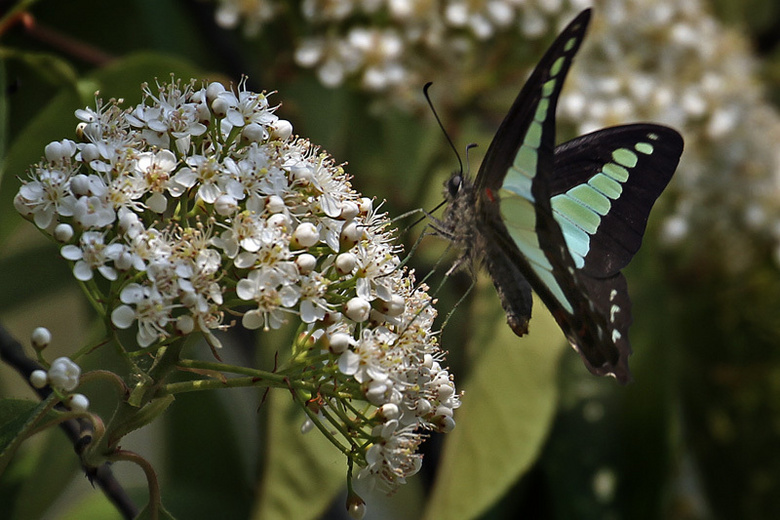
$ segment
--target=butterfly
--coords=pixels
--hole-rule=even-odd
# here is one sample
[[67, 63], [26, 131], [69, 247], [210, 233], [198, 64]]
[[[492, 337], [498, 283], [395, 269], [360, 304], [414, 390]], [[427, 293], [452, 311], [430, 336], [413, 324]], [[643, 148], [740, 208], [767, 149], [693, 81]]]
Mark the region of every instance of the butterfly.
[[442, 221], [443, 232], [461, 247], [464, 257], [483, 264], [490, 274], [512, 330], [520, 337], [528, 331], [534, 289], [553, 316], [592, 374], [612, 376], [624, 384], [631, 380], [627, 357], [632, 354], [627, 331], [632, 322], [631, 305], [623, 269], [639, 249], [652, 206], [672, 178], [683, 149], [683, 138], [674, 130], [661, 125], [640, 123], [606, 128], [555, 146], [555, 115], [558, 98], [566, 76], [585, 35], [592, 11], [582, 11], [551, 44], [520, 92], [491, 142], [475, 180], [456, 172], [446, 184], [447, 209]]

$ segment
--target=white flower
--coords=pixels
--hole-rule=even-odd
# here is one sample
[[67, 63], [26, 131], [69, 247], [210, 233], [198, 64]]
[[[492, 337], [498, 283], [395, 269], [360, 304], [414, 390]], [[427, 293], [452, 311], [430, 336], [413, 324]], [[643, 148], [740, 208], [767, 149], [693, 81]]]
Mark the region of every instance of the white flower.
[[264, 268], [251, 271], [247, 278], [239, 280], [235, 293], [243, 300], [257, 302], [258, 308], [245, 312], [242, 322], [244, 326], [250, 329], [256, 329], [261, 327], [275, 329], [280, 327], [285, 321], [284, 310], [296, 304], [299, 298], [299, 291], [292, 286], [290, 278], [285, 277], [281, 271], [271, 268]]
[[154, 287], [140, 285], [136, 283], [130, 283], [120, 292], [120, 299], [124, 305], [120, 305], [113, 310], [111, 316], [112, 323], [120, 329], [128, 329], [136, 320], [138, 324], [137, 340], [140, 347], [147, 347], [159, 339], [169, 336], [167, 325], [173, 320], [172, 315], [174, 304], [164, 299], [162, 294]]
[[152, 192], [146, 202], [147, 206], [156, 213], [163, 213], [167, 206], [167, 200], [162, 191], [166, 190], [173, 195], [179, 195], [183, 192], [182, 185], [173, 181], [172, 174], [177, 164], [175, 155], [169, 150], [164, 149], [157, 152], [145, 152], [140, 154], [136, 162], [136, 171], [144, 180], [148, 190]]
[[31, 214], [36, 225], [42, 229], [48, 228], [54, 219], [55, 215], [66, 217], [72, 216], [76, 203], [76, 199], [69, 190], [69, 183], [71, 172], [40, 166], [33, 172], [31, 181], [24, 182], [14, 200], [15, 207], [21, 213], [27, 215]]
[[81, 368], [67, 357], [60, 357], [53, 361], [48, 371], [48, 380], [52, 387], [69, 393], [78, 387], [81, 373]]
[[116, 260], [125, 248], [120, 243], [104, 244], [104, 233], [90, 231], [83, 233], [80, 239], [80, 246], [72, 245], [66, 245], [61, 248], [61, 256], [76, 263], [73, 268], [74, 275], [78, 280], [85, 281], [92, 279], [93, 275], [93, 269], [97, 269], [107, 280], [116, 280], [117, 274], [115, 269], [105, 263]]
[[359, 472], [358, 479], [368, 479], [388, 489], [392, 489], [400, 484], [405, 483], [407, 477], [414, 475], [419, 471], [422, 465], [422, 455], [415, 452], [425, 438], [414, 430], [416, 429], [410, 426], [397, 431], [389, 438], [371, 446], [366, 455], [367, 466]]

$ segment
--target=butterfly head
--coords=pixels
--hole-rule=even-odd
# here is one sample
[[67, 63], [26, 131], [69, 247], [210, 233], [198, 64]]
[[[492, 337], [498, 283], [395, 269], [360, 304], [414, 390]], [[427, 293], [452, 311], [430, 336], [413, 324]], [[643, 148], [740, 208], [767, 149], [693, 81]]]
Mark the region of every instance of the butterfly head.
[[449, 196], [450, 200], [455, 199], [460, 191], [463, 185], [463, 175], [459, 172], [455, 172], [450, 178], [445, 185], [447, 193]]

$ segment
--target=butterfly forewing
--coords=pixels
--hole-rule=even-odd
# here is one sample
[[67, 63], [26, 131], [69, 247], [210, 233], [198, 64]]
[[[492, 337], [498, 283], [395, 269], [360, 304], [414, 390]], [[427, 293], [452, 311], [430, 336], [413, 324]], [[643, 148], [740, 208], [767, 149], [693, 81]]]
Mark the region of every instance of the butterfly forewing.
[[[555, 110], [559, 94], [573, 58], [582, 42], [590, 17], [590, 10], [585, 10], [576, 17], [555, 40], [532, 73], [501, 124], [487, 151], [476, 180], [476, 187], [481, 191], [488, 189], [494, 191], [499, 190], [507, 177], [517, 177], [517, 182], [527, 184], [520, 176], [533, 178], [539, 168], [552, 168], [552, 154], [555, 143]], [[517, 166], [517, 173], [507, 173], [512, 166]]]
[[[501, 268], [508, 263], [519, 266], [520, 271], [530, 280], [540, 294], [539, 287], [544, 286], [555, 301], [569, 313], [574, 310], [553, 273], [553, 267], [538, 240], [537, 227], [537, 211], [551, 213], [546, 185], [534, 182], [538, 172], [552, 170], [555, 138], [555, 107], [567, 72], [584, 36], [591, 13], [586, 10], [567, 26], [553, 43], [533, 72], [500, 127], [488, 150], [476, 180], [477, 202], [483, 221], [483, 234], [488, 236], [486, 265], [497, 287], [511, 282], [513, 272]], [[522, 310], [513, 308], [513, 304], [502, 295], [502, 302], [508, 315], [519, 314]], [[518, 263], [517, 250], [521, 253], [522, 259]]]

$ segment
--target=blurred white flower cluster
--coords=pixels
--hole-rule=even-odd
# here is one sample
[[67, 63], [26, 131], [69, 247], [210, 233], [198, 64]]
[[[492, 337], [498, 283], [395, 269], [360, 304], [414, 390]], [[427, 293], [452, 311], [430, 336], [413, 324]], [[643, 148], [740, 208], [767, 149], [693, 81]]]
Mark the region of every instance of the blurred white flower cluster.
[[729, 243], [729, 254], [720, 258], [726, 270], [736, 273], [748, 268], [760, 258], [766, 248], [775, 249], [775, 260], [780, 264], [780, 155], [777, 144], [780, 140], [780, 116], [764, 97], [748, 41], [735, 30], [720, 24], [701, 0], [604, 0], [596, 3], [592, 28], [568, 78], [558, 111], [559, 117], [575, 125], [581, 133], [603, 127], [641, 120], [665, 123], [681, 131], [685, 139], [685, 152], [679, 169], [670, 187], [676, 198], [673, 215], [665, 223], [663, 236], [668, 242], [697, 250], [697, 257], [711, 257], [712, 248], [721, 246], [725, 238]]
[[246, 33], [255, 34], [266, 24], [278, 17], [293, 16], [290, 10], [301, 9], [295, 14], [306, 21], [308, 36], [294, 42], [296, 62], [301, 66], [316, 69], [320, 81], [327, 86], [336, 86], [354, 77], [366, 91], [391, 92], [396, 99], [419, 95], [420, 86], [430, 79], [430, 70], [457, 67], [478, 44], [498, 34], [513, 31], [531, 39], [545, 36], [551, 27], [551, 17], [558, 17], [565, 3], [573, 5], [569, 12], [576, 12], [590, 4], [585, 0], [430, 0], [304, 0], [293, 4], [276, 0], [218, 0], [216, 22], [229, 29], [242, 23]]
[[520, 87], [523, 66], [529, 70], [540, 56], [532, 56], [529, 62], [507, 62], [506, 47], [520, 48], [531, 40], [551, 37], [582, 8], [594, 7], [594, 16], [586, 40], [569, 75], [557, 113], [581, 133], [600, 128], [640, 120], [663, 122], [683, 132], [686, 151], [669, 192], [677, 194], [673, 213], [664, 226], [664, 237], [668, 243], [694, 249], [694, 257], [702, 257], [727, 236], [733, 253], [722, 258], [726, 270], [736, 273], [749, 268], [769, 249], [780, 264], [780, 154], [775, 143], [780, 142], [780, 116], [764, 98], [749, 44], [736, 30], [719, 23], [703, 0], [303, 0], [292, 4], [275, 0], [218, 0], [218, 22], [225, 27], [243, 26], [247, 33], [258, 33], [266, 23], [289, 16], [304, 25], [301, 38], [291, 42], [298, 65], [315, 69], [323, 84], [334, 86], [353, 79], [365, 89], [386, 94], [394, 103], [420, 104], [419, 86], [432, 79], [449, 86], [442, 103], [474, 103], [484, 87], [515, 90]]
[[[63, 245], [61, 251], [96, 308], [118, 329], [136, 327], [139, 346], [156, 348], [198, 331], [215, 347], [221, 346], [213, 331], [226, 328], [225, 312], [240, 316], [246, 328], [277, 328], [290, 318], [300, 322], [299, 335], [285, 376], [311, 382], [321, 403], [319, 417], [330, 421], [354, 447], [347, 450], [368, 476], [375, 476], [390, 490], [419, 469], [420, 457], [416, 452], [425, 430], [450, 431], [459, 398], [431, 329], [435, 311], [424, 286], [415, 287], [413, 274], [401, 267], [387, 217], [377, 212], [371, 201], [353, 190], [343, 169], [304, 138], [293, 137], [290, 123], [277, 117], [266, 96], [239, 88], [233, 91], [216, 82], [204, 87], [173, 81], [153, 89], [144, 85], [144, 102], [126, 111], [116, 101], [77, 111], [79, 143], [66, 139], [45, 146], [45, 159], [33, 167], [14, 200], [18, 211]], [[358, 411], [352, 400], [369, 403]]]

